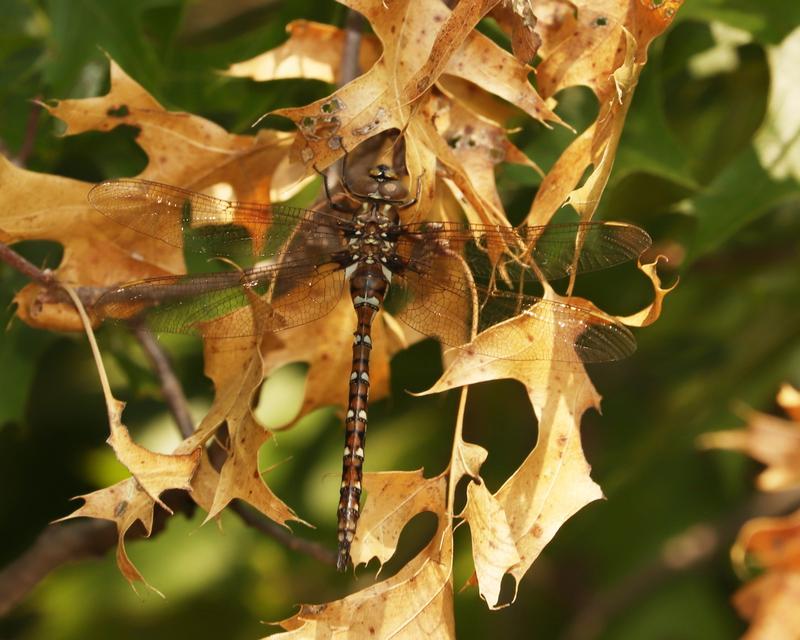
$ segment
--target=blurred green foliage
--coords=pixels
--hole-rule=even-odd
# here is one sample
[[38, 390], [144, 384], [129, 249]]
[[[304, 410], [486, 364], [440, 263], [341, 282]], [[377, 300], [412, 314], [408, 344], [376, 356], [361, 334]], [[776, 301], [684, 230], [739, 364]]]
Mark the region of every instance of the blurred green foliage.
[[[682, 278], [657, 324], [638, 332], [640, 350], [633, 359], [592, 371], [603, 401], [603, 416], [588, 414], [582, 431], [588, 458], [609, 500], [591, 505], [568, 522], [520, 586], [516, 605], [491, 614], [471, 588], [456, 595], [458, 637], [583, 638], [581, 625], [596, 623], [599, 638], [731, 638], [745, 628], [728, 604], [737, 584], [726, 551], [752, 497], [755, 465], [734, 454], [701, 453], [694, 443], [699, 433], [740, 424], [732, 409], [738, 401], [769, 411], [781, 381], [800, 383], [800, 201], [796, 174], [780, 172], [779, 161], [764, 159], [764, 139], [780, 125], [768, 93], [777, 83], [770, 53], [800, 24], [800, 5], [782, 0], [692, 0], [681, 10], [671, 31], [653, 44], [633, 105], [600, 215], [645, 226], [674, 261], [663, 269], [667, 279]], [[300, 17], [341, 24], [343, 7], [313, 0], [216, 3], [173, 0], [3, 0], [0, 27], [0, 141], [11, 156], [25, 144], [33, 99], [94, 96], [108, 89], [106, 52], [169, 108], [201, 114], [236, 132], [246, 132], [257, 116], [275, 107], [301, 105], [331, 91], [322, 83], [301, 81], [262, 83], [222, 77], [217, 71], [282, 42], [287, 21]], [[27, 602], [0, 624], [0, 638], [254, 638], [269, 632], [257, 622], [288, 617], [297, 602], [322, 602], [346, 593], [353, 580], [283, 548], [226, 514], [221, 532], [198, 514], [190, 522], [178, 516], [155, 539], [128, 545], [135, 563], [168, 599], [135, 596], [116, 570], [113, 555], [61, 569], [42, 583]], [[84, 338], [33, 331], [12, 318], [11, 298], [26, 281], [0, 263], [0, 345], [0, 507], [3, 565], [18, 556], [48, 522], [73, 510], [69, 498], [118, 480], [124, 472], [105, 445], [105, 409]], [[372, 410], [369, 469], [442, 469], [449, 457], [455, 396], [412, 398], [405, 391], [427, 388], [441, 371], [437, 346], [429, 341], [398, 355], [393, 362], [392, 396]], [[319, 411], [264, 449], [262, 462], [274, 491], [319, 529], [298, 533], [331, 545], [341, 430], [331, 411]], [[519, 384], [500, 381], [473, 388], [465, 436], [491, 450], [484, 476], [494, 491], [536, 441], [532, 412]], [[59, 122], [34, 111], [38, 126], [28, 168], [89, 180], [135, 174], [147, 161], [127, 130], [58, 138]], [[101, 337], [117, 394], [129, 402], [125, 417], [139, 441], [164, 451], [176, 437], [144, 358], [130, 337], [112, 330]], [[648, 288], [634, 270], [582, 279], [578, 291], [613, 312], [630, 312], [649, 301]], [[696, 524], [711, 527], [720, 535], [718, 548], [706, 561], [682, 572], [658, 571], [665, 542]], [[271, 425], [285, 422], [302, 391], [304, 368], [293, 364], [265, 385], [259, 412]], [[165, 339], [198, 416], [212, 399], [196, 342]], [[571, 138], [571, 134], [525, 123], [513, 140], [546, 168]], [[512, 219], [524, 216], [538, 181], [515, 167], [501, 167], [498, 178]], [[560, 94], [559, 113], [580, 130], [598, 110], [590, 91], [575, 88]], [[402, 537], [400, 555], [386, 570], [389, 574], [414, 553], [432, 522], [421, 517]], [[38, 264], [57, 265], [61, 248], [46, 242], [15, 247]], [[468, 534], [457, 531], [456, 589], [471, 573]], [[796, 154], [796, 134], [777, 158]]]

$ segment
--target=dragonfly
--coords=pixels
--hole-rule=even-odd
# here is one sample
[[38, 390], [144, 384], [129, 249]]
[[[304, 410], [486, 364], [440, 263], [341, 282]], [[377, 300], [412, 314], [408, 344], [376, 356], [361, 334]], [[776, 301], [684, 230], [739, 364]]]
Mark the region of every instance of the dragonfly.
[[[96, 303], [103, 317], [141, 322], [153, 332], [194, 333], [220, 338], [252, 335], [258, 331], [280, 331], [317, 320], [327, 314], [348, 290], [356, 316], [349, 381], [337, 531], [338, 540], [337, 569], [346, 570], [359, 519], [370, 382], [370, 360], [374, 319], [384, 308], [412, 329], [441, 341], [446, 346], [468, 348], [484, 356], [522, 360], [545, 358], [587, 363], [612, 361], [626, 357], [636, 349], [631, 331], [609, 316], [587, 308], [535, 295], [530, 289], [539, 283], [610, 267], [638, 257], [652, 243], [647, 233], [635, 225], [613, 222], [583, 222], [520, 227], [452, 222], [404, 222], [408, 211], [418, 203], [420, 180], [413, 197], [397, 170], [380, 163], [352, 178], [344, 165], [338, 194], [332, 195], [324, 178], [327, 206], [306, 209], [280, 204], [234, 202], [160, 183], [134, 179], [99, 182], [88, 195], [92, 207], [117, 223], [172, 247], [214, 256], [249, 255], [254, 264], [226, 271], [150, 278], [111, 288]], [[523, 346], [549, 341], [561, 342], [559, 349], [537, 350]], [[509, 331], [482, 333], [483, 340], [472, 341], [476, 334], [505, 321]], [[511, 319], [522, 314], [530, 320], [522, 331]], [[237, 313], [250, 306], [253, 315]], [[229, 316], [231, 322], [211, 322]]]

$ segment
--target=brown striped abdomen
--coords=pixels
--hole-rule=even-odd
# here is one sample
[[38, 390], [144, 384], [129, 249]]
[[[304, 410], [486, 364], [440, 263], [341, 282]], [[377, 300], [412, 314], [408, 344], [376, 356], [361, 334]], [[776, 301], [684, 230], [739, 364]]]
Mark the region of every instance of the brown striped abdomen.
[[372, 344], [371, 331], [374, 318], [380, 309], [388, 286], [388, 282], [379, 264], [358, 264], [350, 280], [350, 289], [358, 323], [354, 336], [352, 370], [350, 377], [348, 406], [345, 423], [346, 430], [341, 489], [338, 511], [338, 546], [337, 569], [344, 572], [350, 559], [350, 547], [356, 531], [359, 513], [368, 405], [369, 384], [369, 361]]

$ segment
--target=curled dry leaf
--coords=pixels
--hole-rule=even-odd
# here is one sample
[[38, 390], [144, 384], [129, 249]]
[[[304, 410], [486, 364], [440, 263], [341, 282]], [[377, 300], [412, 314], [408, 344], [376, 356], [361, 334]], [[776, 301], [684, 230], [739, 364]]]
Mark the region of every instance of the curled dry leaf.
[[[106, 491], [102, 491], [83, 497], [85, 504], [69, 517], [88, 515], [114, 520], [117, 525], [118, 537], [117, 562], [121, 571], [133, 586], [135, 580], [141, 580], [152, 589], [130, 561], [124, 548], [124, 536], [129, 527], [138, 520], [145, 528], [145, 532], [148, 536], [152, 529], [153, 507], [157, 503], [171, 514], [171, 510], [160, 499], [161, 494], [168, 489], [191, 490], [190, 482], [197, 468], [201, 453], [199, 448], [167, 455], [154, 453], [133, 442], [126, 427], [120, 422], [124, 404], [113, 397], [99, 349], [92, 329], [90, 320], [78, 296], [70, 286], [64, 286], [65, 291], [72, 300], [79, 315], [94, 356], [106, 404], [111, 433], [108, 440], [118, 458], [132, 474], [129, 482], [122, 482]], [[128, 513], [131, 502], [135, 502], [134, 508]]]
[[[254, 399], [264, 378], [264, 366], [260, 340], [271, 342], [273, 338], [268, 335], [263, 338], [251, 337], [226, 339], [218, 338], [205, 338], [205, 374], [214, 382], [215, 396], [212, 406], [194, 433], [181, 444], [181, 449], [200, 445], [216, 434], [223, 424], [227, 426], [227, 456], [214, 486], [213, 502], [208, 508], [207, 520], [213, 518], [232, 500], [238, 498], [247, 502], [271, 519], [284, 525], [287, 520], [301, 521], [289, 507], [278, 498], [265, 483], [258, 468], [258, 450], [272, 436], [256, 419], [252, 409]], [[247, 306], [237, 312], [213, 321], [213, 334], [224, 334], [224, 324], [240, 322], [238, 316], [250, 314], [256, 324], [260, 320]], [[213, 468], [201, 467], [203, 474], [197, 481], [204, 484], [213, 481]]]
[[[172, 455], [155, 454], [135, 444], [120, 419], [121, 405], [112, 405], [110, 445], [135, 478], [87, 496], [87, 504], [73, 513], [116, 520], [120, 534], [119, 565], [126, 578], [140, 580], [141, 576], [131, 564], [121, 543], [126, 530], [138, 519], [149, 529], [154, 503], [165, 488], [197, 488], [193, 497], [214, 516], [233, 498], [242, 498], [278, 522], [299, 518], [265, 486], [257, 467], [257, 450], [270, 436], [251, 414], [251, 400], [263, 378], [263, 364], [254, 344], [206, 343], [206, 368], [217, 389], [213, 408], [193, 436], [184, 441]], [[112, 61], [110, 93], [96, 98], [63, 101], [45, 106], [53, 115], [67, 122], [67, 136], [91, 130], [108, 131], [122, 124], [137, 128], [136, 139], [150, 159], [141, 176], [199, 189], [225, 184], [240, 198], [267, 201], [271, 192], [287, 196], [299, 188], [306, 169], [287, 162], [293, 135], [268, 131], [255, 136], [234, 136], [212, 122], [193, 115], [167, 111]], [[185, 271], [181, 249], [121, 226], [90, 208], [85, 197], [92, 184], [18, 169], [0, 157], [0, 240], [9, 243], [31, 239], [49, 239], [64, 245], [64, 257], [54, 274], [62, 282], [101, 289], [118, 283]], [[78, 330], [81, 325], [73, 306], [38, 285], [30, 284], [17, 295], [18, 315], [29, 324], [47, 329]], [[227, 424], [230, 441], [228, 456], [219, 474], [201, 454], [201, 447], [223, 424]], [[179, 224], [178, 219], [163, 224]]]
[[541, 38], [535, 30], [537, 19], [535, 12], [533, 0], [503, 0], [492, 10], [492, 15], [506, 32], [510, 35], [513, 54], [523, 63], [530, 63], [537, 53], [541, 43]]
[[767, 570], [776, 570], [800, 572], [800, 511], [785, 517], [775, 518], [756, 518], [751, 520], [742, 527], [732, 551], [732, 556], [739, 566], [743, 568], [747, 560], [751, 560], [760, 567]]
[[636, 265], [649, 279], [653, 288], [654, 297], [651, 303], [636, 313], [626, 316], [617, 316], [617, 320], [625, 325], [635, 327], [643, 327], [651, 325], [660, 317], [664, 300], [668, 294], [672, 292], [678, 285], [678, 279], [670, 287], [662, 287], [661, 280], [658, 274], [657, 268], [660, 262], [666, 258], [659, 256], [651, 263], [642, 264], [640, 260]]
[[[567, 147], [543, 181], [529, 212], [529, 224], [545, 224], [565, 202], [569, 202], [585, 220], [590, 218], [608, 181], [625, 119], [638, 78], [646, 62], [646, 53], [650, 42], [670, 24], [683, 0], [619, 2], [615, 0], [605, 0], [601, 2], [550, 0], [536, 4], [537, 30], [542, 36], [541, 54], [543, 61], [537, 68], [538, 85], [544, 97], [550, 97], [568, 86], [586, 85], [596, 94], [600, 106], [597, 119]], [[589, 167], [593, 169], [580, 188], [576, 188]]]
[[[123, 124], [138, 129], [136, 140], [148, 156], [150, 162], [140, 176], [200, 190], [224, 182], [241, 199], [267, 199], [272, 191], [287, 196], [301, 186], [305, 169], [295, 166], [289, 170], [287, 153], [294, 136], [278, 132], [266, 132], [256, 136], [231, 135], [214, 123], [195, 115], [168, 111], [111, 60], [111, 88], [108, 94], [94, 98], [61, 101], [44, 106], [55, 116], [65, 121], [68, 135], [94, 130], [108, 131]], [[91, 208], [87, 202], [87, 194], [92, 185], [84, 182], [22, 170], [0, 158], [0, 241], [12, 243], [24, 240], [51, 240], [64, 245], [64, 258], [54, 273], [59, 281], [85, 287], [100, 287], [150, 277], [185, 271], [181, 249], [167, 245], [157, 239], [120, 226]], [[52, 296], [38, 285], [30, 284], [15, 297], [19, 317], [38, 328], [76, 331], [82, 328], [72, 306]]]
[[[249, 60], [231, 65], [225, 74], [235, 77], [246, 77], [258, 81], [299, 78], [314, 79], [330, 83], [340, 84], [339, 74], [341, 67], [341, 59], [347, 35], [345, 31], [331, 25], [304, 20], [295, 20], [287, 25], [288, 40], [283, 44]], [[359, 68], [365, 69], [373, 65], [380, 55], [380, 45], [375, 37], [362, 35], [359, 57]]]

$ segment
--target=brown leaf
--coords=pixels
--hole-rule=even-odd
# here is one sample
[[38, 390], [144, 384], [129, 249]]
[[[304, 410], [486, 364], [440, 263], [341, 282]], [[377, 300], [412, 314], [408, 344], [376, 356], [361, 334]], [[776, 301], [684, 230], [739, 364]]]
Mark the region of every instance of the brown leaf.
[[[800, 486], [800, 421], [784, 419], [749, 410], [746, 415], [747, 423], [746, 429], [740, 430], [719, 431], [705, 434], [698, 440], [702, 447], [743, 451], [768, 467], [758, 476], [757, 484], [760, 489], [766, 491], [775, 491]], [[782, 397], [784, 401], [793, 394], [784, 391]]]
[[482, 10], [493, 3], [464, 3], [452, 15], [444, 5], [417, 0], [394, 1], [390, 10], [379, 4], [353, 0], [345, 4], [365, 15], [384, 47], [381, 56], [368, 71], [330, 96], [302, 108], [282, 109], [274, 113], [293, 119], [303, 137], [299, 154], [304, 162], [325, 168], [341, 155], [342, 148], [351, 149], [367, 138], [391, 128], [403, 129], [412, 117], [415, 104], [427, 89], [444, 73], [464, 78], [518, 106], [537, 119], [558, 122], [558, 118], [546, 107], [527, 79], [531, 70], [486, 38], [471, 29]]
[[[111, 66], [111, 90], [107, 95], [94, 98], [61, 101], [46, 106], [51, 113], [67, 122], [67, 135], [93, 130], [108, 131], [123, 124], [138, 128], [137, 141], [150, 158], [141, 176], [192, 188], [204, 188], [222, 183], [229, 186], [238, 198], [267, 200], [272, 192], [287, 197], [301, 187], [305, 169], [297, 166], [288, 167], [288, 152], [294, 135], [277, 132], [264, 132], [255, 137], [231, 135], [217, 125], [197, 116], [165, 110], [112, 61]], [[58, 280], [78, 286], [101, 287], [155, 276], [185, 272], [182, 250], [117, 224], [88, 206], [86, 197], [91, 184], [65, 178], [21, 170], [0, 157], [0, 241], [8, 243], [34, 239], [54, 240], [64, 245], [64, 258], [54, 273]], [[60, 330], [79, 330], [81, 326], [72, 306], [56, 299], [38, 285], [30, 284], [17, 295], [18, 313], [23, 320], [36, 327]]]
[[[211, 408], [192, 436], [182, 443], [181, 449], [199, 445], [214, 435], [223, 424], [227, 425], [228, 437], [227, 455], [214, 490], [213, 501], [208, 511], [207, 520], [216, 516], [232, 500], [238, 498], [246, 501], [271, 519], [282, 524], [289, 520], [303, 521], [269, 489], [262, 478], [258, 466], [258, 450], [272, 436], [256, 419], [253, 413], [253, 400], [264, 378], [264, 365], [257, 337], [227, 339], [219, 338], [205, 338], [205, 373], [214, 383], [215, 397]], [[235, 313], [214, 321], [214, 334], [224, 334], [224, 324], [239, 321]], [[206, 468], [201, 480], [207, 484], [213, 477], [213, 470]], [[250, 310], [245, 307], [238, 314], [246, 313]], [[268, 334], [264, 340], [273, 340]], [[207, 486], [204, 495], [209, 493]]]
[[340, 600], [320, 605], [303, 605], [296, 615], [279, 623], [288, 632], [270, 636], [270, 638], [314, 639], [332, 637], [416, 639], [420, 638], [447, 639], [456, 638], [452, 607], [453, 593], [451, 578], [452, 564], [452, 530], [440, 520], [439, 529], [424, 550], [394, 576]]
[[797, 604], [800, 600], [800, 572], [781, 572], [767, 574], [757, 578], [737, 592], [733, 600], [734, 604], [740, 615], [751, 622], [751, 627], [742, 638], [746, 640], [796, 640], [797, 630], [800, 626], [800, 616]]
[[373, 557], [377, 557], [380, 564], [384, 564], [394, 554], [401, 531], [411, 518], [424, 511], [438, 512], [445, 498], [446, 481], [444, 475], [429, 479], [424, 478], [421, 470], [408, 472], [365, 473], [363, 483], [367, 496], [351, 552], [354, 566], [368, 563]]
[[[244, 77], [259, 81], [299, 78], [314, 79], [333, 84], [339, 84], [340, 80], [341, 59], [347, 35], [345, 31], [331, 25], [305, 20], [296, 20], [289, 23], [286, 28], [289, 37], [287, 41], [281, 45], [249, 60], [231, 65], [225, 74], [234, 77]], [[359, 55], [359, 65], [362, 70], [370, 67], [380, 57], [380, 45], [376, 38], [362, 34]]]
[[[800, 593], [800, 510], [786, 517], [752, 519], [743, 526], [731, 551], [731, 557], [740, 574], [745, 575], [753, 564], [766, 572], [737, 591], [733, 599], [735, 606], [741, 615], [752, 623], [745, 638], [770, 640], [795, 637], [800, 624], [796, 606]], [[757, 484], [763, 490], [781, 490], [800, 486], [800, 419], [797, 413], [799, 393], [790, 385], [783, 385], [778, 394], [778, 402], [793, 419], [787, 420], [749, 410], [746, 416], [748, 424], [745, 430], [722, 431], [705, 434], [699, 439], [701, 446], [728, 449], [740, 450], [768, 466], [758, 477]]]
[[[209, 120], [187, 113], [167, 111], [112, 60], [110, 64], [111, 86], [109, 93], [100, 97], [58, 101], [46, 107], [52, 115], [67, 123], [66, 136], [89, 131], [109, 131], [123, 124], [138, 129], [136, 141], [148, 156], [148, 164], [139, 177], [195, 189], [202, 188], [220, 182], [230, 183], [240, 200], [252, 199], [254, 194], [269, 194], [269, 180], [277, 161], [285, 157], [294, 135], [272, 131], [253, 136], [233, 135]], [[294, 176], [302, 177], [303, 172]]]
[[504, 0], [494, 8], [492, 15], [500, 25], [511, 37], [512, 50], [517, 58], [524, 63], [530, 63], [535, 56], [541, 44], [541, 37], [534, 31], [537, 21], [532, 0]]
[[[565, 202], [571, 203], [585, 221], [592, 216], [608, 180], [625, 119], [639, 75], [646, 61], [647, 48], [652, 39], [668, 26], [682, 2], [678, 0], [658, 3], [579, 0], [573, 3], [552, 0], [537, 6], [538, 28], [543, 38], [541, 50], [543, 61], [537, 68], [537, 79], [543, 96], [548, 97], [569, 86], [586, 85], [594, 91], [600, 103], [598, 117], [562, 154], [543, 181], [529, 212], [528, 224], [545, 224]], [[589, 167], [593, 169], [580, 188], [575, 189]]]
[[[453, 361], [437, 383], [426, 394], [500, 378], [515, 378], [524, 384], [539, 422], [539, 440], [534, 450], [494, 496], [488, 508], [494, 514], [499, 508], [504, 514], [511, 535], [503, 534], [503, 539], [512, 540], [517, 554], [510, 553], [504, 544], [502, 553], [488, 555], [483, 544], [473, 547], [478, 582], [490, 605], [496, 608], [499, 581], [504, 573], [510, 573], [518, 582], [564, 522], [586, 504], [603, 497], [599, 486], [591, 480], [580, 442], [580, 419], [588, 408], [599, 408], [599, 398], [581, 364], [568, 362], [567, 354], [558, 355], [569, 341], [557, 341], [554, 336], [553, 342], [530, 345], [532, 360], [505, 360], [476, 356], [467, 348], [455, 351]], [[519, 339], [518, 325], [538, 321], [531, 317], [520, 316], [480, 334], [474, 342], [479, 352], [481, 340], [496, 340], [499, 336], [508, 341]], [[476, 510], [471, 521], [469, 512], [465, 512], [471, 527], [478, 529], [472, 536], [482, 542], [491, 538], [496, 532], [486, 530], [485, 510]]]
[[791, 515], [777, 518], [756, 518], [749, 521], [742, 527], [732, 551], [732, 556], [743, 568], [747, 559], [751, 559], [759, 566], [769, 570], [800, 571], [800, 510]]
[[150, 497], [164, 509], [171, 511], [158, 497], [165, 491], [171, 488], [191, 491], [191, 481], [199, 463], [201, 450], [196, 448], [185, 454], [168, 455], [155, 453], [135, 443], [131, 438], [127, 429], [117, 418], [111, 425], [112, 433], [108, 440], [120, 462], [129, 470], [139, 484]]
[[133, 478], [129, 478], [109, 487], [78, 497], [84, 501], [84, 505], [59, 521], [80, 517], [90, 517], [108, 520], [116, 523], [118, 534], [118, 542], [116, 554], [117, 564], [122, 574], [133, 586], [134, 582], [141, 581], [150, 589], [162, 595], [148, 583], [132, 563], [127, 554], [124, 543], [125, 534], [136, 522], [140, 522], [148, 536], [152, 533], [154, 501], [139, 485]]
[[470, 482], [467, 488], [467, 503], [461, 515], [470, 525], [476, 580], [481, 596], [492, 609], [496, 609], [499, 598], [502, 579], [508, 569], [520, 562], [513, 534], [507, 520], [504, 508], [490, 492], [482, 482]]
[[678, 285], [678, 279], [670, 287], [662, 287], [660, 278], [657, 271], [657, 267], [664, 258], [659, 256], [651, 263], [647, 263], [637, 262], [637, 266], [649, 279], [653, 287], [654, 297], [653, 302], [640, 311], [628, 316], [616, 316], [617, 320], [628, 326], [637, 327], [644, 327], [653, 324], [660, 316], [664, 300], [668, 294], [672, 292]]

